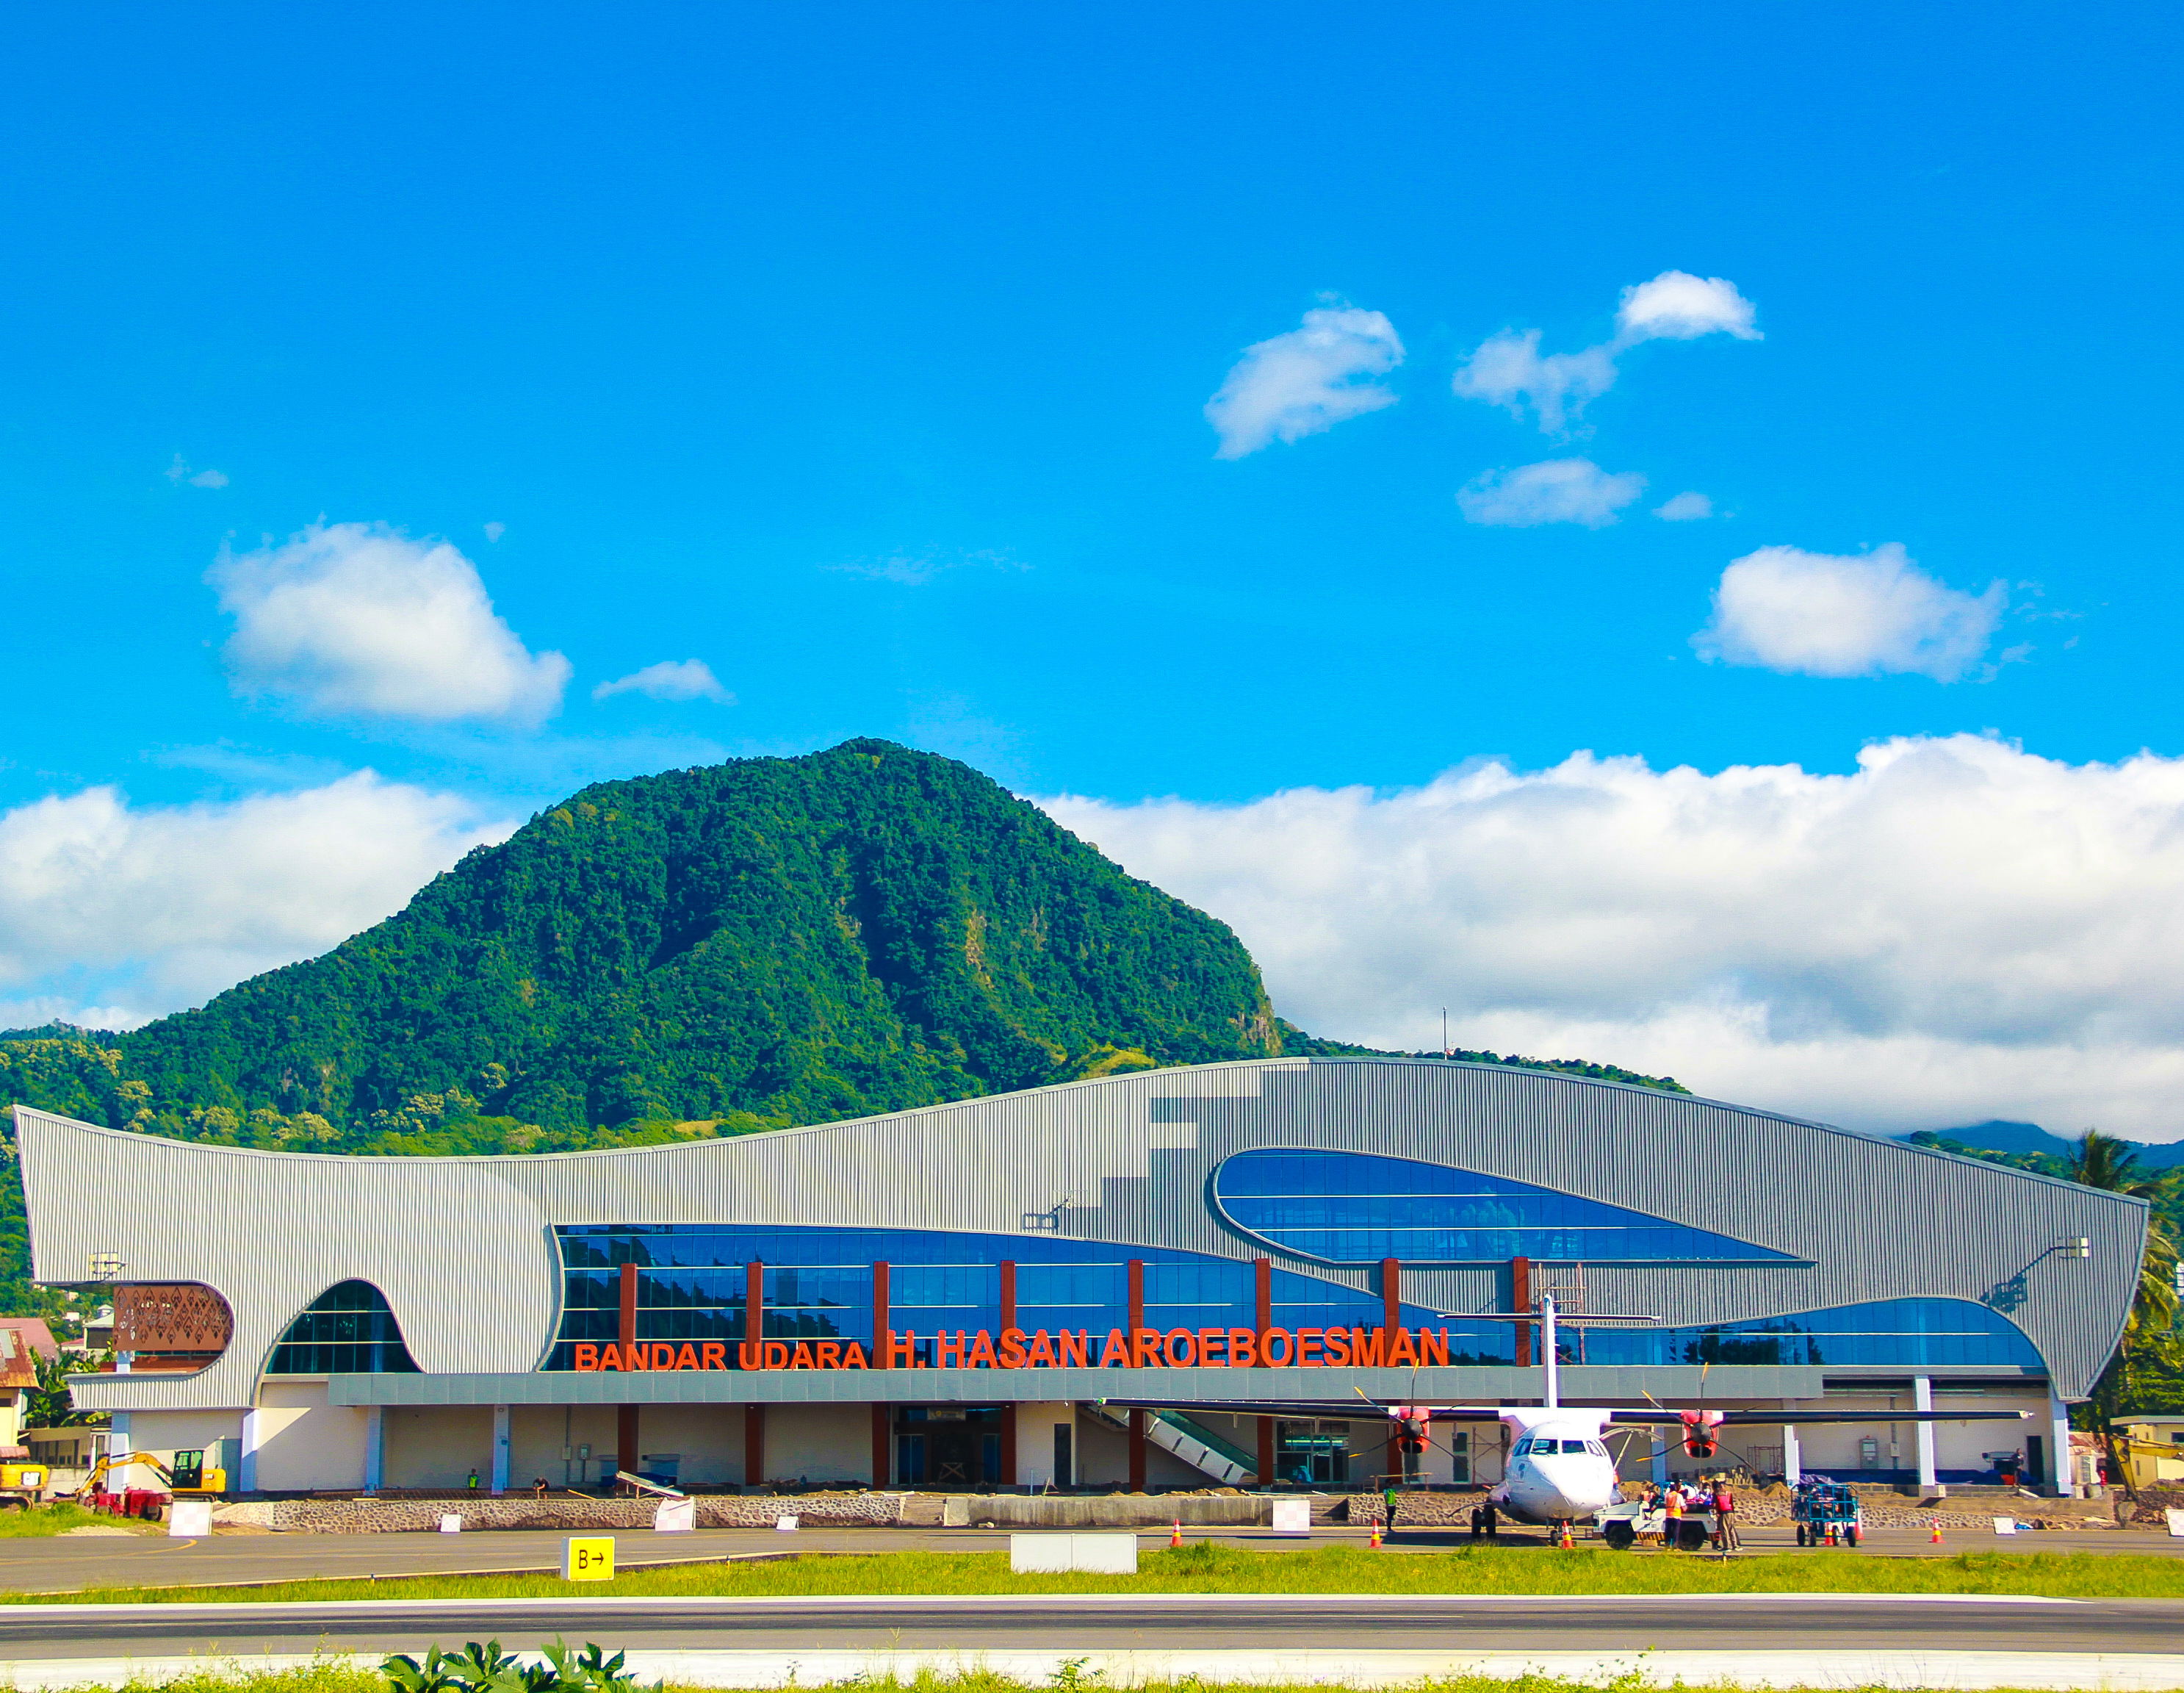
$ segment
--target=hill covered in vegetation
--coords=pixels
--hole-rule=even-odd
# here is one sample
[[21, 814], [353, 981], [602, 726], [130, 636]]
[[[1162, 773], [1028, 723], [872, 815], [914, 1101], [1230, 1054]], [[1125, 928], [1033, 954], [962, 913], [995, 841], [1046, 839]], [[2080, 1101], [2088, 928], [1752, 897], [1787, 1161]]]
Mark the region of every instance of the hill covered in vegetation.
[[[318, 958], [247, 981], [203, 1006], [119, 1036], [56, 1026], [0, 1040], [0, 1106], [21, 1101], [121, 1129], [218, 1143], [355, 1154], [571, 1150], [822, 1122], [1128, 1070], [1251, 1057], [1368, 1050], [1308, 1036], [1274, 1017], [1255, 964], [1227, 926], [1125, 872], [1037, 809], [962, 763], [867, 739], [800, 758], [760, 758], [593, 785], [436, 878], [400, 913]], [[0, 1185], [0, 1285], [21, 1276], [20, 1209], [10, 1157]], [[1676, 1084], [1574, 1061], [1544, 1066], [1674, 1088]]]

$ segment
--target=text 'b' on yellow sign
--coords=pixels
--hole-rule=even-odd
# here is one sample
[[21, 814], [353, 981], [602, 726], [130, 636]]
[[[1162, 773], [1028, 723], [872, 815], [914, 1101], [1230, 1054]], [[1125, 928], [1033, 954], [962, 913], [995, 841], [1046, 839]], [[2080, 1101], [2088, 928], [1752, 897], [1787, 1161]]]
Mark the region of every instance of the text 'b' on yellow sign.
[[615, 1575], [615, 1539], [612, 1536], [573, 1537], [565, 1538], [563, 1578], [573, 1581], [610, 1580]]

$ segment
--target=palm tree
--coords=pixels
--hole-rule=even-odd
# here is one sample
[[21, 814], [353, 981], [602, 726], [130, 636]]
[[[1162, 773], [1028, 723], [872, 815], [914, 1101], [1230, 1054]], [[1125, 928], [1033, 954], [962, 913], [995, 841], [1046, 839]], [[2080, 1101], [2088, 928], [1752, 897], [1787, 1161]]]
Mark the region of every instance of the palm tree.
[[[2159, 1211], [2149, 1211], [2146, 1241], [2133, 1304], [2116, 1349], [2094, 1387], [2088, 1403], [2106, 1445], [2109, 1470], [2135, 1503], [2138, 1497], [2114, 1421], [2129, 1411], [2148, 1367], [2175, 1364], [2178, 1351], [2177, 1243]], [[2065, 1169], [2070, 1179], [2082, 1185], [2153, 1203], [2168, 1196], [2176, 1172], [2153, 1175], [2139, 1170], [2137, 1152], [2119, 1140], [2089, 1127], [2076, 1143]]]

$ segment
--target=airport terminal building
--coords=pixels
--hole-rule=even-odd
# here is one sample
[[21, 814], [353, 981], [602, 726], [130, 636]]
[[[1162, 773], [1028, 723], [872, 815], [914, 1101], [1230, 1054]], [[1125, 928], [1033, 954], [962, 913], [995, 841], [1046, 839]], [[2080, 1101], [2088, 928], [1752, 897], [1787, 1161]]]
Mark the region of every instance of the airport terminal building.
[[[1429, 1483], [1500, 1480], [1503, 1434], [1490, 1416], [1436, 1425], [1433, 1449], [1407, 1460], [1368, 1402], [1489, 1406], [1540, 1401], [1539, 1300], [1556, 1299], [1565, 1403], [1780, 1410], [1781, 1424], [1733, 1429], [1720, 1459], [1763, 1472], [1942, 1482], [1987, 1479], [2005, 1459], [2043, 1485], [2067, 1485], [2065, 1405], [2087, 1394], [2128, 1314], [2147, 1221], [2143, 1203], [2004, 1168], [1683, 1095], [1545, 1072], [1428, 1060], [1299, 1058], [1153, 1070], [802, 1130], [600, 1153], [480, 1158], [354, 1158], [214, 1148], [114, 1131], [16, 1107], [36, 1278], [109, 1288], [120, 1365], [75, 1383], [79, 1406], [113, 1412], [117, 1449], [220, 1449], [245, 1492], [531, 1486], [593, 1488], [621, 1469], [702, 1488], [801, 1481], [889, 1488], [1373, 1486], [1391, 1473]], [[1798, 1411], [1935, 1407], [2032, 1411], [2027, 1422], [1798, 1426]], [[1700, 1467], [1634, 1431], [1620, 1456], [1630, 1477]], [[1223, 1409], [1354, 1402], [1356, 1417]]]

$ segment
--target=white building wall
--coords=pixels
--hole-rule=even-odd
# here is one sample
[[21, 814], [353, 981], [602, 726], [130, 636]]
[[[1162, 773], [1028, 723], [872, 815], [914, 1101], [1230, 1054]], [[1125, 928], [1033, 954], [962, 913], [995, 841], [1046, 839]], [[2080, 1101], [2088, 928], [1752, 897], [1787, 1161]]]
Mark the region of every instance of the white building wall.
[[490, 1406], [386, 1407], [384, 1408], [385, 1486], [389, 1489], [460, 1489], [472, 1467], [479, 1472], [482, 1493], [491, 1470], [493, 1411]]
[[273, 1381], [262, 1384], [257, 1413], [256, 1487], [264, 1493], [360, 1489], [364, 1483], [366, 1417], [361, 1408], [329, 1405], [324, 1381]]
[[[639, 1410], [638, 1446], [643, 1468], [654, 1469], [656, 1460], [671, 1454], [678, 1459], [680, 1481], [708, 1485], [740, 1483], [744, 1481], [745, 1407], [738, 1405], [646, 1405]], [[775, 1408], [768, 1416], [768, 1458], [771, 1464], [776, 1423], [787, 1423], [801, 1408], [783, 1416], [783, 1408]]]
[[[810, 1405], [799, 1406], [775, 1405], [767, 1407], [765, 1448], [766, 1480], [827, 1482], [867, 1482], [871, 1466], [871, 1411], [866, 1405]], [[740, 1480], [743, 1408], [733, 1407], [736, 1440], [735, 1472]]]
[[[1017, 1483], [1024, 1487], [1042, 1488], [1054, 1483], [1055, 1430], [1059, 1427], [1074, 1428], [1078, 1421], [1073, 1403], [1028, 1402], [1018, 1405], [1017, 1414]], [[1072, 1461], [1078, 1437], [1072, 1433]]]
[[[149, 1454], [163, 1462], [170, 1463], [176, 1452], [181, 1450], [205, 1450], [222, 1440], [240, 1441], [243, 1413], [238, 1410], [203, 1411], [142, 1411], [131, 1414], [131, 1450]], [[230, 1476], [230, 1487], [236, 1486], [237, 1478]]]

